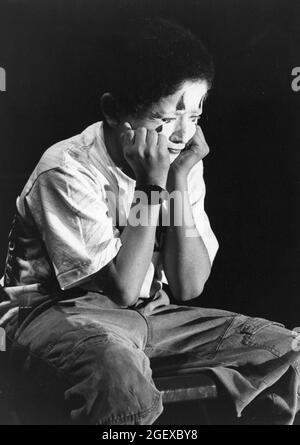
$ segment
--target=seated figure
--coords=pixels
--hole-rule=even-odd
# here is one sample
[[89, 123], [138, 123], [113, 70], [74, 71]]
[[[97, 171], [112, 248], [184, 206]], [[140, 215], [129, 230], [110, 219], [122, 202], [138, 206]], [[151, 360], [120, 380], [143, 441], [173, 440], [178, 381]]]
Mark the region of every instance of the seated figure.
[[205, 187], [203, 176], [203, 160], [210, 151], [199, 123], [213, 79], [212, 59], [200, 40], [189, 31], [174, 23], [156, 19], [130, 25], [111, 39], [111, 58], [105, 59], [99, 76], [107, 85], [101, 99], [102, 120], [91, 125], [79, 134], [56, 144], [45, 151], [16, 202], [16, 212], [9, 238], [8, 254], [2, 284], [0, 325], [5, 328], [10, 356], [10, 366], [18, 413], [22, 422], [27, 423], [29, 415], [34, 415], [37, 423], [113, 425], [153, 424], [163, 411], [162, 395], [155, 385], [155, 377], [200, 372], [211, 374], [225, 395], [234, 415], [249, 423], [293, 424], [298, 407], [300, 353], [295, 344], [296, 334], [277, 323], [230, 312], [193, 306], [188, 301], [200, 296], [210, 275], [218, 244], [204, 207]]

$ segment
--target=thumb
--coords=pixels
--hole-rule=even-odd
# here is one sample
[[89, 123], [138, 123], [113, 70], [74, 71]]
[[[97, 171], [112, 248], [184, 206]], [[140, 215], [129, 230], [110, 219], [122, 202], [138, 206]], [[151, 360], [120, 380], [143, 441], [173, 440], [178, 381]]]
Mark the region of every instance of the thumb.
[[197, 126], [196, 132], [195, 133], [193, 137], [190, 141], [187, 146], [188, 149], [192, 151], [196, 154], [202, 159], [208, 155], [210, 151], [209, 147], [205, 139], [205, 137], [202, 130], [200, 126]]
[[123, 128], [127, 129], [128, 130], [132, 130], [131, 124], [128, 122], [124, 122], [123, 124]]
[[127, 141], [133, 141], [135, 133], [131, 126], [129, 122], [125, 122], [122, 127], [122, 131], [121, 136], [122, 140]]
[[194, 146], [201, 146], [202, 144], [206, 144], [206, 141], [202, 130], [200, 126], [198, 124], [194, 135], [188, 144], [189, 147]]

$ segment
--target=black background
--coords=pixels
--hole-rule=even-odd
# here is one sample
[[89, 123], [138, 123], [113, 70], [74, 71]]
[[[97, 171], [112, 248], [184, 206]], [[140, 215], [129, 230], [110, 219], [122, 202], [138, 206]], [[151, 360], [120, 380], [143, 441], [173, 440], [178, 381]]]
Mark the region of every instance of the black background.
[[200, 304], [271, 318], [287, 323], [289, 327], [300, 326], [299, 229], [299, 193], [300, 189], [299, 120], [300, 93], [291, 91], [292, 69], [300, 65], [300, 18], [296, 0], [76, 0], [70, 1], [0, 0], [0, 65], [7, 71], [7, 91], [0, 94], [0, 125], [1, 147], [0, 180], [1, 191], [0, 260], [2, 270], [6, 253], [6, 241], [15, 204], [15, 199], [44, 150], [54, 143], [78, 133], [90, 124], [101, 119], [98, 100], [105, 88], [101, 81], [101, 74], [105, 68], [102, 55], [107, 48], [104, 39], [113, 27], [122, 26], [122, 18], [137, 14], [159, 16], [174, 19], [189, 27], [205, 41], [215, 58], [217, 73], [214, 89], [207, 102], [202, 124], [212, 152], [205, 162], [205, 175], [207, 186], [206, 209], [221, 245], [212, 274]]

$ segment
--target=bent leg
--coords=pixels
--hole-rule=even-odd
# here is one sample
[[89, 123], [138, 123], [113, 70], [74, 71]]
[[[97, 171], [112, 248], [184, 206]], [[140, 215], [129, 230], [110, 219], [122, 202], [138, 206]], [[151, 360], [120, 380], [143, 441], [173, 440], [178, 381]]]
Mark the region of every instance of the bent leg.
[[245, 416], [253, 422], [259, 423], [292, 424], [298, 408], [300, 353], [293, 348], [295, 335], [281, 325], [265, 320], [217, 310], [171, 305], [159, 308], [145, 317], [149, 326], [149, 336], [145, 351], [151, 359], [151, 363], [154, 375], [176, 375], [184, 373], [207, 372], [214, 374], [234, 405], [237, 416]]
[[[226, 374], [218, 371], [216, 373], [222, 381], [235, 395], [237, 411], [239, 415], [243, 414], [245, 422], [255, 424], [276, 424], [287, 425], [292, 424], [299, 409], [300, 357], [299, 351], [294, 347], [295, 333], [284, 328], [284, 326], [264, 319], [237, 316], [219, 346], [215, 357], [226, 366]], [[236, 380], [237, 384], [231, 384]]]
[[[152, 424], [162, 411], [161, 395], [154, 385], [148, 358], [140, 347], [143, 343], [146, 331], [144, 322], [138, 314], [133, 311], [123, 310], [111, 310], [83, 307], [67, 307], [57, 304], [40, 315], [29, 324], [16, 339], [11, 349], [11, 367], [14, 371], [14, 385], [18, 403], [18, 410], [22, 423], [32, 423], [31, 417], [35, 418], [34, 423], [71, 424], [104, 424], [108, 425], [135, 424]], [[130, 326], [134, 334], [130, 334]]]

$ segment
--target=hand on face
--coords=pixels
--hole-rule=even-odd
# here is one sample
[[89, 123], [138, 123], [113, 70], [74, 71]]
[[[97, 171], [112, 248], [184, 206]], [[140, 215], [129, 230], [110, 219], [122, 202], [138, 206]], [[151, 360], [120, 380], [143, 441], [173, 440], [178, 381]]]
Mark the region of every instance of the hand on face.
[[163, 135], [158, 133], [154, 130], [148, 130], [144, 127], [140, 127], [135, 130], [133, 130], [130, 124], [127, 121], [123, 126], [123, 133], [121, 139], [122, 141], [124, 157], [133, 170], [135, 174], [137, 182], [142, 183], [159, 185], [165, 189], [170, 163], [170, 155], [169, 155], [167, 138]]
[[[208, 154], [209, 150], [202, 131], [197, 122], [202, 113], [203, 101], [208, 89], [206, 82], [193, 82], [187, 81], [173, 94], [162, 99], [151, 107], [142, 115], [134, 118], [130, 117], [131, 130], [127, 132], [133, 136], [132, 149], [137, 151], [137, 146], [136, 141], [138, 138], [139, 152], [151, 153], [156, 146], [157, 142], [157, 133], [160, 141], [164, 141], [164, 153], [168, 152], [171, 169], [182, 174], [188, 174], [191, 168]], [[129, 146], [127, 141], [128, 146], [124, 152], [127, 162], [132, 163], [126, 156]]]
[[182, 151], [180, 153], [172, 163], [170, 168], [175, 172], [180, 174], [187, 175], [194, 165], [203, 159], [209, 154], [210, 150], [208, 145], [206, 141], [201, 127], [197, 125], [195, 134], [192, 138], [186, 145], [185, 149]]

